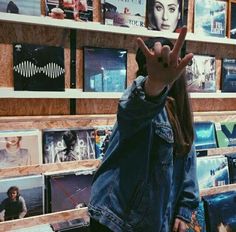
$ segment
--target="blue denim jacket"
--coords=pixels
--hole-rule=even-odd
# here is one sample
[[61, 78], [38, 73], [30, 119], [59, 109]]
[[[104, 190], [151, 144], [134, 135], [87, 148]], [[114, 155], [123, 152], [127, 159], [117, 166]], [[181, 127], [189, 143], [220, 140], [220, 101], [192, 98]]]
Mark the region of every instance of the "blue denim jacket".
[[117, 121], [114, 127], [109, 146], [104, 158], [102, 164], [95, 174], [92, 189], [90, 203], [88, 208], [90, 216], [115, 232], [144, 232], [167, 232], [171, 230], [173, 221], [176, 216], [190, 222], [192, 211], [198, 206], [199, 200], [199, 191], [196, 176], [196, 159], [194, 147], [187, 156], [179, 157], [173, 156], [173, 132], [164, 106], [168, 92], [168, 89], [164, 90], [162, 94], [153, 101], [149, 101], [145, 98], [145, 94], [143, 89], [144, 77], [138, 77], [126, 91], [120, 100], [118, 108]]

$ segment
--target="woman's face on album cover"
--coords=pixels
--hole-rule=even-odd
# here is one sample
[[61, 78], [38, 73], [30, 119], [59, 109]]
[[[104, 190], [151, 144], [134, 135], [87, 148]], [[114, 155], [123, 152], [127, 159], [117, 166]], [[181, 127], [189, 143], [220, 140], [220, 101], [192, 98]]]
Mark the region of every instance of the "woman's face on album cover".
[[177, 26], [178, 22], [179, 18], [180, 20], [180, 16], [179, 5], [178, 0], [154, 0], [154, 4], [153, 7], [154, 7], [153, 11], [154, 15], [155, 23], [157, 27], [157, 30], [162, 31], [167, 31], [174, 32]]

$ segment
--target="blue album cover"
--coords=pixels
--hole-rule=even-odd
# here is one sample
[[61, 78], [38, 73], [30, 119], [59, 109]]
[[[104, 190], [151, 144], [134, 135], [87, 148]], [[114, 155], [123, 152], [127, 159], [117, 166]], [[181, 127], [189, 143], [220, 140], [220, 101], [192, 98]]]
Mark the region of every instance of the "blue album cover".
[[206, 196], [203, 197], [204, 204], [206, 217], [206, 221], [207, 231], [210, 232], [215, 232], [228, 231], [232, 232], [236, 231], [236, 191], [230, 191], [228, 192], [222, 193]]
[[229, 170], [230, 182], [232, 184], [236, 183], [236, 153], [231, 153], [233, 154], [226, 154], [225, 156], [227, 157], [228, 161]]
[[[46, 193], [48, 201], [47, 200], [48, 208], [48, 212], [55, 212], [67, 210], [71, 209], [87, 207], [89, 202], [90, 195], [93, 176], [94, 171], [92, 170], [90, 171], [83, 171], [76, 173], [65, 173], [49, 175], [46, 177], [47, 185], [47, 193]], [[75, 221], [76, 225], [78, 222], [80, 221]], [[80, 223], [86, 223], [81, 221]]]
[[97, 159], [101, 159], [103, 158], [106, 151], [108, 147], [109, 143], [110, 137], [112, 133], [113, 126], [111, 125], [106, 125], [102, 126], [97, 126], [95, 127], [95, 131], [96, 149], [96, 157]]
[[204, 205], [203, 201], [200, 201], [198, 208], [192, 213], [191, 221], [192, 222], [188, 224], [188, 230], [187, 228], [186, 232], [208, 232], [206, 231], [206, 227], [205, 214]]
[[123, 92], [126, 87], [127, 77], [127, 50], [122, 49], [106, 48], [84, 47], [84, 92]]
[[229, 147], [236, 146], [236, 122], [222, 122], [220, 123], [216, 123], [216, 133], [218, 145], [220, 147]]
[[41, 15], [41, 0], [12, 0], [14, 1], [6, 0], [0, 0], [0, 12], [10, 13], [26, 15], [39, 16]]
[[195, 0], [195, 6], [194, 27], [194, 33], [197, 34], [209, 36], [220, 37], [226, 37], [226, 19], [227, 5], [226, 1], [210, 0]]
[[230, 30], [230, 38], [235, 39], [236, 39], [236, 2], [234, 1], [230, 1], [230, 7], [229, 5], [230, 9], [231, 15], [229, 15], [230, 25], [229, 32]]
[[65, 91], [65, 80], [64, 73], [65, 75], [64, 60], [64, 49], [61, 47], [27, 44], [18, 43], [13, 45], [13, 59], [14, 67], [13, 65], [14, 79], [14, 90], [20, 91], [24, 90], [33, 91]]
[[200, 190], [213, 187], [229, 184], [229, 175], [228, 162], [226, 157], [220, 155], [218, 156], [217, 156], [197, 157], [197, 177], [199, 185]]
[[53, 129], [43, 130], [43, 157], [44, 163], [52, 163], [72, 161], [90, 159], [95, 159], [95, 132], [94, 128], [73, 128], [67, 129]]
[[[223, 59], [222, 68], [222, 92], [236, 92], [236, 59]], [[236, 9], [235, 10], [236, 12]]]
[[215, 92], [216, 90], [216, 64], [215, 57], [211, 56], [203, 55], [194, 55], [192, 61], [186, 67], [187, 87], [188, 91], [191, 92]]
[[215, 131], [215, 127], [213, 122], [194, 122], [194, 138], [195, 146], [196, 150], [202, 150], [212, 148], [216, 148], [217, 146]]

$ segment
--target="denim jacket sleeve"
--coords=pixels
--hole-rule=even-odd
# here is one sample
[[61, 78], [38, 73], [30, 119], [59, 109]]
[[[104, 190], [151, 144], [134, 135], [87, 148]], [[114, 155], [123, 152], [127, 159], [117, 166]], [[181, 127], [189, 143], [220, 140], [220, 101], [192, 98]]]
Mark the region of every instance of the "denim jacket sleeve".
[[187, 157], [186, 158], [184, 168], [184, 176], [182, 192], [180, 194], [180, 199], [178, 203], [179, 208], [177, 210], [177, 217], [186, 221], [187, 222], [191, 222], [191, 219], [192, 213], [198, 206], [200, 200], [199, 193], [199, 188], [197, 179], [196, 168], [196, 157], [195, 146], [193, 145], [191, 150]]
[[167, 86], [161, 93], [161, 94], [156, 97], [151, 98], [145, 95], [144, 88], [144, 83], [146, 78], [141, 76], [136, 78], [133, 83], [131, 87], [127, 88], [127, 89], [124, 93], [119, 102], [118, 109], [117, 118], [121, 139], [126, 139], [133, 135], [140, 129], [152, 120], [157, 114], [159, 112], [163, 109], [167, 95], [168, 91]]

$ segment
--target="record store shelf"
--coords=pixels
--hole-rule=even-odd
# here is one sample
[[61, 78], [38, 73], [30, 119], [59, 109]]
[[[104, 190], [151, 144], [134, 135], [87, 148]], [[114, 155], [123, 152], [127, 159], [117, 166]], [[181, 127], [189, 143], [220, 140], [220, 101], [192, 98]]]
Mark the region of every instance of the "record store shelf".
[[[0, 98], [32, 98], [57, 99], [59, 98], [64, 99], [119, 99], [123, 93], [119, 92], [84, 92], [80, 89], [65, 89], [65, 91], [14, 91], [14, 89], [13, 88], [9, 88], [1, 87], [0, 90]], [[216, 98], [220, 99], [225, 98], [236, 98], [236, 93], [223, 93], [219, 92], [209, 93], [190, 93], [190, 97], [193, 98], [200, 98], [205, 99]]]
[[[129, 35], [140, 36], [151, 37], [162, 36], [166, 37], [170, 39], [175, 39], [178, 37], [178, 33], [164, 32], [149, 30], [145, 27], [133, 28], [128, 28], [116, 26], [111, 26], [102, 24], [98, 22], [79, 22], [67, 19], [60, 20], [51, 18], [46, 16], [36, 16], [20, 15], [16, 14], [12, 18], [12, 14], [6, 13], [0, 13], [0, 21], [10, 22], [15, 23], [22, 23], [36, 25], [49, 26], [72, 29], [82, 30], [111, 33]], [[227, 38], [222, 38], [203, 36], [192, 33], [188, 33], [186, 39], [188, 41], [192, 41], [208, 43], [212, 43], [232, 45], [236, 45], [236, 40]]]

